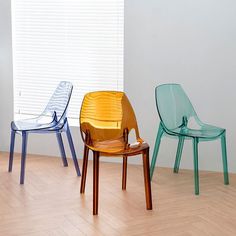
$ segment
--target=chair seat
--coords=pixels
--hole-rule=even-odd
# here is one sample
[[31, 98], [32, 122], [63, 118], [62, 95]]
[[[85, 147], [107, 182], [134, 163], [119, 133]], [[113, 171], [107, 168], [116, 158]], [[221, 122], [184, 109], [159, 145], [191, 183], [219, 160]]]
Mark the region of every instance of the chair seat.
[[12, 122], [11, 125], [12, 130], [17, 131], [27, 131], [42, 130], [49, 129], [55, 126], [55, 124], [52, 119], [52, 117], [45, 117], [41, 116], [43, 117], [31, 118], [33, 119], [27, 119], [15, 121]]
[[89, 148], [95, 151], [98, 151], [102, 153], [102, 155], [109, 156], [116, 155], [114, 156], [124, 155], [128, 155], [126, 156], [132, 155], [136, 155], [136, 154], [141, 152], [149, 147], [147, 143], [143, 142], [144, 143], [138, 143], [130, 144], [125, 150], [125, 143], [122, 138], [114, 140], [98, 141], [94, 141], [93, 143], [93, 147], [89, 146]]
[[198, 129], [194, 129], [186, 127], [182, 128], [174, 129], [176, 130], [171, 130], [174, 134], [181, 135], [189, 137], [195, 137], [203, 139], [215, 139], [222, 135], [225, 131], [225, 129], [209, 125], [203, 125]]

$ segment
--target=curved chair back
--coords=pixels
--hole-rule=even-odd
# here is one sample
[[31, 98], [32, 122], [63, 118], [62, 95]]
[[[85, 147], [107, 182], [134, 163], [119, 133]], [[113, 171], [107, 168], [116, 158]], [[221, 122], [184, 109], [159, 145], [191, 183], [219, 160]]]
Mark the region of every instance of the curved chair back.
[[52, 116], [56, 115], [56, 118], [58, 122], [64, 119], [66, 116], [68, 106], [71, 96], [73, 88], [73, 84], [67, 81], [61, 81], [54, 92], [49, 101], [47, 105], [42, 114], [43, 115], [52, 115]]
[[198, 120], [197, 115], [188, 97], [182, 88], [181, 85], [177, 84], [162, 84], [164, 85], [157, 86], [155, 90], [155, 93], [156, 103], [159, 115], [162, 123], [166, 129], [173, 130], [180, 127], [185, 126], [190, 118], [193, 117]]
[[82, 132], [85, 133], [89, 132], [91, 142], [92, 141], [103, 141], [107, 140], [118, 139], [124, 136], [125, 128], [129, 133], [131, 129], [135, 129], [137, 140], [139, 137], [139, 133], [136, 118], [132, 107], [127, 97], [124, 92], [110, 91], [100, 91], [98, 92], [93, 92], [86, 94], [82, 103], [80, 115], [80, 127]]

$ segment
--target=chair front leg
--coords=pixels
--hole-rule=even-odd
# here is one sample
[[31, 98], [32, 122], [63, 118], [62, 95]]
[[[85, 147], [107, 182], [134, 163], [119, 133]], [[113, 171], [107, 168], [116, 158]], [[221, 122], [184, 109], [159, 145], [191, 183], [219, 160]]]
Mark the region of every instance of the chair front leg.
[[123, 161], [122, 176], [122, 190], [126, 190], [127, 175], [127, 156], [124, 155], [123, 157]]
[[184, 142], [184, 138], [185, 140], [184, 136], [179, 136], [179, 140], [177, 150], [175, 162], [174, 167], [174, 173], [178, 173], [181, 159]]
[[93, 215], [97, 215], [98, 213], [98, 202], [99, 186], [99, 152], [94, 151], [93, 154]]
[[162, 136], [164, 131], [161, 124], [159, 126], [158, 132], [156, 138], [155, 145], [153, 153], [151, 165], [150, 174], [151, 179], [152, 179], [156, 163], [157, 157], [159, 150], [160, 145]]
[[86, 178], [87, 173], [88, 157], [89, 149], [85, 144], [84, 147], [84, 153], [83, 160], [82, 173], [81, 184], [80, 193], [84, 193], [85, 192]]
[[68, 165], [67, 158], [66, 160], [66, 155], [63, 142], [61, 133], [59, 132], [56, 133], [58, 144], [59, 144], [59, 148], [60, 150], [61, 156], [63, 163], [64, 167], [67, 167]]
[[24, 184], [25, 172], [25, 165], [26, 157], [27, 147], [28, 133], [26, 131], [22, 131], [22, 146], [21, 161], [21, 167], [20, 180], [20, 184]]
[[194, 172], [195, 188], [195, 195], [199, 195], [199, 178], [198, 163], [198, 146], [199, 140], [198, 138], [194, 138], [193, 141], [193, 147], [194, 163]]
[[145, 188], [146, 202], [146, 206], [147, 210], [152, 210], [152, 201], [151, 184], [150, 176], [149, 159], [149, 148], [147, 148], [143, 153], [143, 164], [144, 180]]
[[227, 185], [229, 184], [228, 167], [227, 160], [227, 156], [226, 141], [225, 133], [221, 136], [221, 140], [222, 156], [223, 166], [224, 180], [224, 184]]
[[80, 176], [81, 176], [80, 170], [77, 159], [75, 150], [71, 134], [69, 127], [68, 122], [66, 122], [66, 132], [70, 148], [73, 160], [77, 175]]
[[10, 148], [9, 161], [8, 172], [12, 172], [13, 160], [14, 156], [14, 152], [15, 138], [15, 131], [13, 130], [11, 130], [11, 135]]

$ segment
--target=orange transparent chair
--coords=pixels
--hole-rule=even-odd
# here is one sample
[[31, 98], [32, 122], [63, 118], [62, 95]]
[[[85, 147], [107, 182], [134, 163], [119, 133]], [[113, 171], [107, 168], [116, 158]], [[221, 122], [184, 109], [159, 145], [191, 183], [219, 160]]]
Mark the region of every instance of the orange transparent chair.
[[[101, 91], [97, 92], [93, 92], [86, 94], [83, 100], [80, 113], [80, 127], [82, 138], [84, 142], [84, 150], [82, 174], [80, 193], [84, 193], [85, 189], [89, 150], [93, 151], [93, 214], [98, 215], [98, 199], [99, 177], [99, 156], [123, 156], [123, 161], [122, 186], [122, 190], [126, 190], [127, 167], [127, 157], [142, 154], [143, 160], [144, 181], [145, 185], [146, 205], [147, 210], [152, 210], [152, 201], [150, 177], [149, 154], [149, 145], [140, 138], [136, 118], [132, 107], [125, 93], [114, 91]], [[135, 131], [137, 142], [133, 144], [130, 144], [128, 139], [129, 133], [133, 128]]]

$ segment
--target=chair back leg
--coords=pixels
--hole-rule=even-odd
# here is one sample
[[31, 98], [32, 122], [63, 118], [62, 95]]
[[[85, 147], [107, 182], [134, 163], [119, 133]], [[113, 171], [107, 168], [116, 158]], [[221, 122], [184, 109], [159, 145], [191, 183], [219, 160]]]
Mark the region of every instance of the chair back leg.
[[194, 159], [193, 157], [194, 163], [194, 173], [195, 189], [195, 195], [199, 195], [199, 178], [198, 163], [198, 145], [199, 141], [198, 138], [194, 138], [193, 141], [193, 153]]
[[126, 190], [127, 176], [127, 156], [123, 156], [123, 161], [122, 176], [122, 190]]
[[228, 167], [227, 160], [227, 155], [226, 142], [226, 138], [225, 133], [221, 136], [221, 140], [222, 156], [223, 166], [224, 180], [224, 184], [227, 185], [229, 184]]
[[13, 129], [11, 132], [10, 148], [9, 161], [8, 172], [11, 172], [12, 171], [13, 163], [14, 153], [15, 137], [15, 132]]
[[178, 173], [181, 159], [184, 142], [184, 138], [185, 140], [184, 136], [179, 136], [179, 138], [177, 150], [175, 162], [174, 167], [174, 173]]
[[149, 161], [149, 148], [143, 152], [143, 164], [144, 180], [145, 187], [146, 203], [146, 209], [148, 210], [152, 210], [152, 201], [151, 184], [150, 174]]
[[99, 152], [94, 151], [93, 154], [93, 215], [97, 215], [98, 213], [98, 202], [99, 186]]
[[22, 131], [22, 146], [21, 161], [21, 167], [20, 180], [20, 184], [24, 184], [25, 172], [25, 164], [27, 151], [27, 147], [28, 133], [26, 131]]
[[62, 136], [60, 132], [58, 132], [56, 133], [58, 144], [59, 144], [59, 148], [60, 150], [61, 156], [63, 163], [64, 167], [67, 167], [68, 165], [67, 158], [66, 160], [66, 155], [63, 142]]
[[73, 160], [77, 175], [80, 176], [81, 176], [80, 170], [77, 159], [75, 150], [71, 134], [69, 126], [67, 121], [66, 123], [66, 132], [68, 140], [69, 145], [71, 152]]
[[84, 193], [85, 192], [86, 178], [87, 174], [88, 158], [89, 149], [85, 144], [84, 147], [84, 154], [83, 159], [82, 174], [81, 182], [80, 193]]
[[164, 131], [161, 124], [160, 123], [158, 130], [158, 132], [156, 138], [155, 145], [153, 153], [151, 165], [150, 174], [151, 179], [152, 179], [156, 163], [157, 157], [159, 150], [160, 145], [162, 136]]

